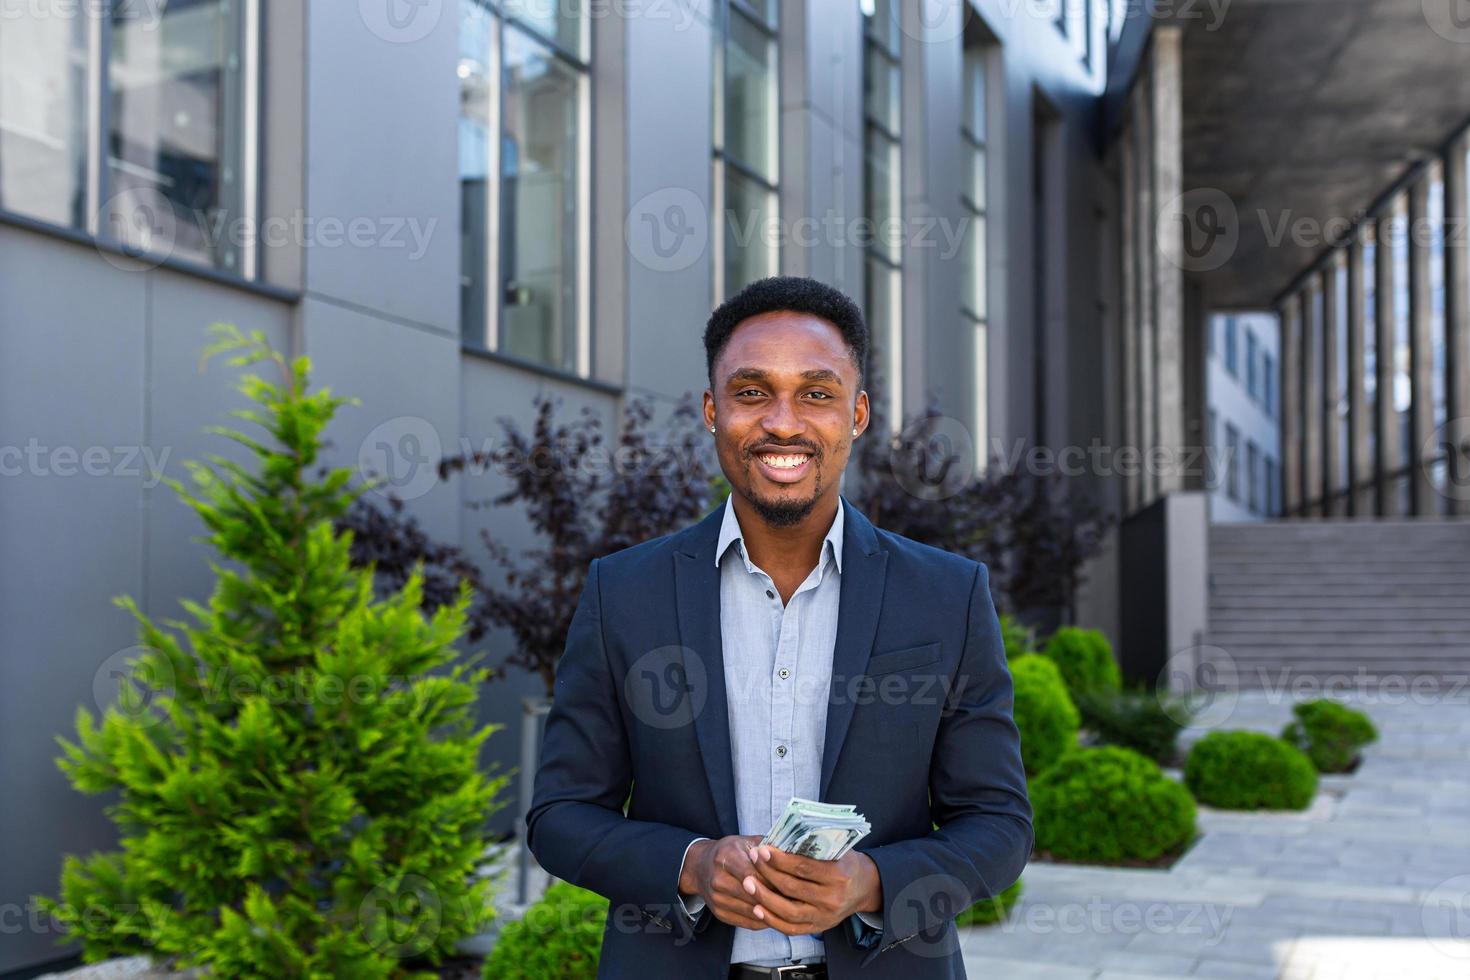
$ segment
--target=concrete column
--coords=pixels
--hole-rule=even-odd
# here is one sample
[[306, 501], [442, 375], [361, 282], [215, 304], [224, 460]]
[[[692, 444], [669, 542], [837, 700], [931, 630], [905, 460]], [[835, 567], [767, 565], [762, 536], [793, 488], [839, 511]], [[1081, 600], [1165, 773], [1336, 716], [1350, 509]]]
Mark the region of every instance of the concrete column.
[[1347, 247], [1344, 273], [1347, 277], [1346, 299], [1347, 305], [1347, 387], [1349, 424], [1347, 453], [1349, 486], [1348, 513], [1353, 516], [1371, 515], [1373, 507], [1371, 487], [1372, 464], [1368, 454], [1369, 420], [1366, 409], [1365, 364], [1365, 284], [1362, 272], [1363, 252], [1361, 240], [1355, 236]]
[[1305, 513], [1310, 516], [1322, 516], [1323, 471], [1322, 460], [1322, 391], [1320, 369], [1322, 355], [1320, 338], [1323, 332], [1321, 309], [1318, 298], [1321, 287], [1320, 277], [1312, 277], [1302, 289], [1301, 376], [1300, 400], [1294, 408], [1301, 416], [1302, 493]]
[[[1151, 79], [1146, 66], [1141, 71], [1133, 93], [1134, 126], [1134, 158], [1136, 162], [1138, 258], [1138, 391], [1139, 413], [1138, 447], [1146, 459], [1155, 443], [1156, 390], [1154, 266], [1156, 262], [1153, 158], [1152, 153], [1151, 100], [1148, 96]], [[1157, 481], [1149, 466], [1143, 465], [1140, 478], [1140, 505], [1146, 505], [1157, 496]]]
[[[1158, 257], [1183, 255], [1182, 224], [1171, 222], [1153, 222], [1160, 237], [1153, 250], [1156, 299], [1157, 425], [1156, 444], [1168, 451], [1171, 462], [1159, 476], [1159, 493], [1183, 489], [1182, 469], [1179, 464], [1185, 442], [1184, 297], [1183, 270], [1172, 261], [1160, 261]], [[1155, 204], [1174, 201], [1182, 191], [1182, 55], [1182, 28], [1176, 25], [1156, 26], [1153, 38], [1153, 71], [1151, 89]]]
[[1425, 173], [1410, 188], [1408, 194], [1409, 304], [1411, 401], [1409, 435], [1410, 484], [1412, 513], [1417, 516], [1434, 515], [1439, 511], [1438, 496], [1432, 484], [1425, 446], [1434, 426], [1432, 352], [1429, 266], [1430, 250], [1427, 211], [1429, 178]]
[[1337, 277], [1343, 274], [1338, 261], [1329, 260], [1320, 274], [1320, 287], [1323, 295], [1322, 364], [1322, 398], [1319, 412], [1322, 428], [1322, 469], [1323, 503], [1322, 512], [1324, 516], [1341, 516], [1347, 512], [1345, 499], [1339, 499], [1341, 464], [1343, 447], [1341, 432], [1337, 417], [1337, 406], [1341, 397], [1343, 380], [1338, 376], [1338, 347], [1337, 324], [1343, 311], [1338, 308]]
[[1300, 516], [1302, 500], [1300, 376], [1302, 317], [1302, 298], [1300, 292], [1285, 298], [1279, 310], [1281, 330], [1279, 401], [1278, 407], [1281, 430], [1281, 463], [1283, 486], [1282, 510], [1286, 516]]
[[[1444, 159], [1444, 215], [1446, 238], [1444, 251], [1446, 386], [1448, 427], [1442, 448], [1449, 452], [1448, 478], [1456, 489], [1470, 487], [1470, 426], [1464, 420], [1470, 413], [1470, 269], [1467, 265], [1467, 230], [1470, 226], [1470, 209], [1467, 205], [1466, 139], [1462, 137], [1452, 144]], [[1449, 514], [1470, 514], [1470, 497], [1462, 491], [1448, 494], [1447, 505]]]
[[[1123, 446], [1136, 450], [1139, 446], [1139, 398], [1138, 261], [1136, 250], [1144, 231], [1138, 224], [1137, 198], [1138, 192], [1133, 128], [1137, 125], [1136, 116], [1119, 141], [1120, 149], [1119, 163], [1121, 191], [1120, 226], [1122, 239], [1121, 256], [1121, 317]], [[1141, 505], [1140, 471], [1131, 469], [1124, 474], [1125, 515], [1133, 513]]]
[[1376, 383], [1377, 391], [1375, 417], [1376, 442], [1375, 477], [1378, 515], [1383, 517], [1398, 516], [1397, 500], [1390, 474], [1398, 465], [1398, 426], [1394, 403], [1394, 357], [1395, 341], [1394, 286], [1395, 281], [1391, 230], [1393, 225], [1392, 211], [1388, 210], [1376, 223], [1375, 275]]

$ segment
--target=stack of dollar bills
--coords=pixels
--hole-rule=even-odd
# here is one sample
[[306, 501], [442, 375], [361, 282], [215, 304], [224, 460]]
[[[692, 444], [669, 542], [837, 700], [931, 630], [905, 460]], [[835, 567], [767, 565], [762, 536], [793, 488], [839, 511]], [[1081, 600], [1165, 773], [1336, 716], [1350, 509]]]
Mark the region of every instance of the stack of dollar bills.
[[791, 798], [784, 812], [761, 842], [783, 851], [819, 860], [837, 860], [870, 832], [871, 826], [861, 814], [856, 813], [854, 805], [834, 805], [798, 798]]

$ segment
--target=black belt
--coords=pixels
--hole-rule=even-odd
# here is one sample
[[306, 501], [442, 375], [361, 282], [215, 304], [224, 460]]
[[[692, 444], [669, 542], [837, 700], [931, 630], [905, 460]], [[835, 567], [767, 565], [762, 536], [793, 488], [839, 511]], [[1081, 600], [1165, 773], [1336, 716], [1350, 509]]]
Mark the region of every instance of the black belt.
[[826, 963], [810, 963], [779, 966], [757, 966], [749, 964], [732, 964], [729, 975], [730, 980], [826, 980], [828, 975]]

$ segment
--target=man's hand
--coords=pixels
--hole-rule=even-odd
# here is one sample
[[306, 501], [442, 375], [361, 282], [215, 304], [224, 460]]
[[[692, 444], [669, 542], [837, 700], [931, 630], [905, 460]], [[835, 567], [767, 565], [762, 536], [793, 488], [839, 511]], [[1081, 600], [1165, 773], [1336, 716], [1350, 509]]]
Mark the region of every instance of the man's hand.
[[682, 896], [699, 896], [720, 921], [739, 927], [756, 930], [765, 929], [767, 924], [756, 918], [753, 910], [756, 901], [744, 883], [754, 881], [754, 866], [751, 856], [762, 838], [758, 836], [730, 836], [721, 839], [697, 841], [690, 846], [680, 875], [678, 889]]
[[751, 911], [761, 927], [770, 927], [788, 935], [818, 935], [838, 925], [857, 912], [880, 913], [883, 908], [881, 879], [875, 863], [865, 854], [852, 850], [836, 861], [822, 861], [787, 853], [766, 845], [753, 848], [754, 875], [743, 882], [744, 890], [755, 904]]

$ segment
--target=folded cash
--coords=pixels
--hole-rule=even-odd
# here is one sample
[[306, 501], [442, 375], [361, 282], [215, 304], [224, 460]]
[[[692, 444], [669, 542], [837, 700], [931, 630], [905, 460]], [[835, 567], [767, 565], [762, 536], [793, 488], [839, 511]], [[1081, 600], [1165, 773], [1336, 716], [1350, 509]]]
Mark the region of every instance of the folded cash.
[[861, 814], [856, 813], [853, 805], [828, 804], [799, 798], [792, 798], [781, 816], [761, 842], [786, 852], [821, 860], [835, 860], [841, 857], [871, 831], [871, 826]]

